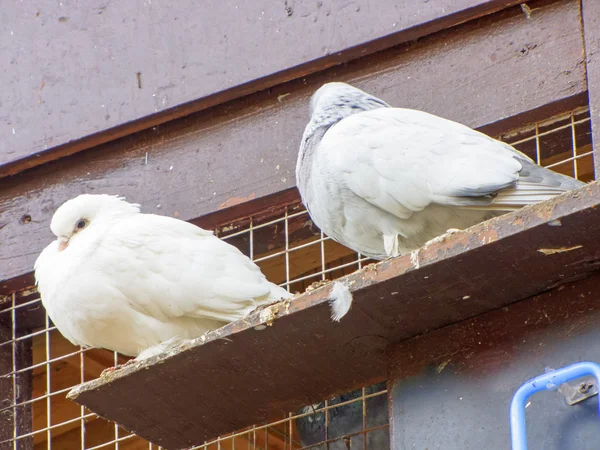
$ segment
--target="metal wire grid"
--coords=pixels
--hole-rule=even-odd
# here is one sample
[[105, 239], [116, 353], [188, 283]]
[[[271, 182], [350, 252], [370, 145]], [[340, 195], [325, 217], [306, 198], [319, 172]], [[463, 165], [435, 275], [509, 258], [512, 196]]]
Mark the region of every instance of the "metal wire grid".
[[[312, 283], [336, 278], [359, 269], [371, 260], [342, 246], [325, 235], [314, 226], [307, 212], [300, 203], [282, 207], [278, 218], [257, 223], [255, 218], [249, 218], [246, 226], [241, 228], [235, 224], [216, 230], [217, 236], [237, 247], [259, 265], [269, 280], [294, 292], [302, 292]], [[256, 251], [258, 234], [270, 242], [266, 246], [261, 244], [260, 253]]]
[[498, 138], [509, 143], [519, 150], [525, 153], [540, 165], [566, 175], [588, 182], [594, 180], [594, 165], [591, 138], [591, 129], [589, 108], [585, 106], [561, 115], [504, 134]]
[[[84, 350], [69, 344], [49, 321], [35, 292], [27, 291], [0, 300], [0, 331], [8, 329], [8, 334], [0, 336], [0, 449], [78, 449], [153, 450], [159, 448], [65, 399], [65, 395], [73, 386], [97, 377], [105, 367], [124, 362], [126, 358], [104, 350]], [[295, 292], [304, 291], [311, 283], [336, 278], [360, 268], [370, 261], [327, 238], [313, 225], [307, 213], [299, 203], [281, 208], [277, 219], [253, 217], [244, 219], [216, 231], [219, 236], [239, 248], [257, 263], [269, 279]], [[257, 449], [288, 450], [306, 448], [335, 449], [336, 443], [352, 441], [352, 448], [367, 448], [367, 438], [359, 443], [355, 438], [387, 428], [387, 423], [369, 423], [369, 401], [386, 396], [385, 388], [373, 393], [364, 388], [358, 395], [346, 401], [327, 401], [268, 424], [258, 425], [195, 447], [202, 450], [239, 449]], [[543, 165], [559, 172], [587, 181], [594, 179], [589, 110], [582, 108], [503, 135], [499, 138], [510, 143]], [[330, 433], [330, 412], [356, 403], [362, 411], [362, 424], [358, 429], [344, 430], [344, 437]], [[324, 420], [320, 442], [303, 448], [297, 430], [297, 422], [312, 417], [312, 423]]]
[[[260, 426], [255, 426], [218, 438], [213, 441], [194, 447], [189, 450], [252, 449], [313, 450], [345, 450], [350, 448], [358, 450], [382, 450], [389, 447], [387, 392], [384, 382], [376, 385], [365, 387], [352, 393], [303, 408], [295, 414], [290, 413], [280, 420]], [[347, 419], [350, 415], [354, 419], [350, 425]], [[296, 428], [303, 428], [305, 432], [298, 432]], [[304, 424], [296, 426], [301, 420]], [[344, 417], [343, 422], [337, 417]], [[300, 441], [299, 434], [304, 442]]]

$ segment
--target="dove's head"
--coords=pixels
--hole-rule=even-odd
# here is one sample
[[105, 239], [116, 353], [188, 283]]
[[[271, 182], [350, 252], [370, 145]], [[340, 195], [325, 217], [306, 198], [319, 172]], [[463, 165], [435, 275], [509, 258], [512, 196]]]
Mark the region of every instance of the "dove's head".
[[365, 111], [386, 107], [391, 107], [386, 102], [359, 89], [342, 82], [332, 82], [324, 85], [315, 92], [311, 98], [310, 105], [311, 120], [317, 122], [323, 122], [330, 125], [350, 115]]
[[73, 239], [85, 234], [88, 228], [95, 227], [108, 224], [118, 218], [139, 213], [139, 205], [126, 202], [122, 197], [107, 195], [99, 195], [83, 194], [64, 203], [58, 208], [52, 218], [50, 227], [53, 233], [57, 236], [59, 252], [64, 250]]
[[310, 102], [310, 110], [311, 118], [306, 126], [299, 151], [296, 172], [299, 188], [302, 193], [305, 178], [304, 173], [310, 165], [306, 163], [314, 152], [318, 143], [329, 129], [344, 118], [357, 113], [390, 106], [382, 100], [348, 84], [340, 82], [331, 82], [323, 85], [312, 96]]

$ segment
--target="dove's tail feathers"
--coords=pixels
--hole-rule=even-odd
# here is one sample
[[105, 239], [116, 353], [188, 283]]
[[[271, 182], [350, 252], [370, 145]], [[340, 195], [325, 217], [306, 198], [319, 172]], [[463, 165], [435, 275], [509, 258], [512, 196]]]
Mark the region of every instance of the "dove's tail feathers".
[[511, 211], [519, 209], [524, 206], [535, 204], [553, 198], [566, 192], [583, 186], [585, 183], [568, 176], [549, 170], [527, 160], [519, 159], [523, 165], [523, 169], [519, 172], [519, 178], [513, 186], [500, 190], [494, 197], [491, 203], [482, 207], [473, 205], [466, 207], [470, 209], [480, 209], [502, 211]]
[[564, 193], [570, 189], [566, 189], [545, 188], [541, 186], [533, 186], [526, 183], [520, 183], [514, 188], [508, 189], [499, 193], [491, 205], [486, 209], [493, 210], [504, 210], [509, 211], [519, 209], [524, 206], [535, 204], [548, 200]]
[[518, 183], [525, 182], [541, 186], [550, 188], [550, 187], [559, 189], [564, 192], [578, 188], [586, 184], [576, 179], [540, 166], [530, 161], [521, 159], [519, 161], [522, 163], [523, 167], [519, 174], [519, 179]]

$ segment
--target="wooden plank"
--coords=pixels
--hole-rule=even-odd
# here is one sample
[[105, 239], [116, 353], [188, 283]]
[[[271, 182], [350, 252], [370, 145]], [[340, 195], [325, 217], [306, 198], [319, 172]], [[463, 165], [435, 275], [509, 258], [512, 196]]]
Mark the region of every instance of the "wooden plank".
[[27, 277], [38, 254], [51, 239], [48, 224], [55, 209], [64, 201], [83, 192], [120, 194], [143, 205], [143, 211], [177, 216], [209, 227], [236, 217], [244, 217], [281, 201], [277, 196], [281, 194], [286, 201], [298, 198], [293, 188], [295, 164], [299, 142], [306, 121], [309, 97], [322, 83], [336, 79], [351, 82], [397, 105], [420, 108], [477, 127], [508, 127], [524, 120], [548, 115], [550, 107], [566, 108], [586, 102], [585, 74], [580, 63], [583, 50], [578, 1], [562, 0], [534, 9], [530, 20], [520, 10], [512, 9], [435, 35], [410, 45], [397, 47], [321, 73], [168, 124], [26, 172], [0, 181], [0, 228], [3, 234], [0, 249], [0, 293], [23, 287], [32, 282]]
[[[329, 303], [331, 284], [303, 294], [287, 302], [281, 302], [213, 332], [167, 356], [162, 355], [124, 368], [74, 389], [68, 397], [152, 442], [171, 449], [188, 447], [219, 435], [276, 417], [301, 406], [385, 379], [388, 361], [385, 352], [388, 345], [497, 308], [586, 276], [600, 268], [600, 242], [596, 237], [600, 230], [600, 183], [593, 183], [552, 200], [478, 225], [409, 255], [378, 263], [340, 279], [353, 294], [352, 309], [339, 323], [331, 323]], [[265, 329], [257, 332], [254, 327], [263, 323], [271, 324]]]
[[586, 62], [586, 73], [587, 77], [589, 101], [592, 124], [593, 138], [593, 142], [595, 150], [595, 161], [596, 175], [600, 170], [600, 6], [599, 2], [592, 0], [581, 0]]
[[[393, 450], [412, 448], [415, 442], [421, 448], [442, 448], [446, 450], [469, 450], [510, 448], [509, 407], [512, 397], [521, 384], [533, 377], [544, 373], [547, 367], [558, 368], [580, 361], [599, 361], [600, 343], [600, 276], [596, 275], [587, 279], [562, 286], [531, 299], [514, 304], [403, 342], [390, 350], [391, 434]], [[596, 450], [600, 436], [598, 424], [598, 396], [570, 407], [560, 393], [547, 391], [532, 396], [527, 407], [527, 428], [531, 448], [559, 448], [567, 450]]]
[[114, 3], [97, 0], [86, 5], [66, 0], [57, 5], [10, 4], [0, 12], [0, 22], [4, 24], [5, 36], [0, 42], [0, 61], [3, 67], [12, 67], [0, 77], [3, 88], [1, 139], [6, 148], [0, 155], [0, 176], [4, 176], [235, 98], [416, 38], [501, 9], [519, 1], [513, 0], [442, 0], [427, 7], [409, 0], [357, 1], [346, 4], [330, 0], [309, 3], [225, 0], [217, 3], [186, 0], [173, 3], [136, 0]]

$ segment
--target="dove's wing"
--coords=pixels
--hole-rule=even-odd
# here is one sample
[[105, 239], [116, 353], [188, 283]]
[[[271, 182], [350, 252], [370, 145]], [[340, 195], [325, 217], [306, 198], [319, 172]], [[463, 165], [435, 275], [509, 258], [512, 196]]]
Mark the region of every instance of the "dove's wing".
[[[433, 203], [444, 205], [483, 209], [513, 209], [551, 197], [565, 190], [556, 179], [561, 177], [571, 179], [537, 166], [526, 156], [510, 146], [460, 124], [424, 112], [397, 108], [383, 108], [348, 116], [328, 130], [320, 143], [316, 163], [327, 176], [335, 177], [357, 195], [378, 207], [404, 220]], [[528, 169], [527, 173], [519, 173], [525, 165]]]
[[118, 287], [135, 309], [157, 318], [179, 317], [184, 316], [215, 319], [228, 322], [243, 317], [260, 303], [277, 300], [289, 294], [283, 289], [267, 281], [260, 269], [236, 248], [217, 238], [212, 233], [180, 220], [148, 214], [138, 214], [113, 226], [101, 245], [94, 259], [107, 261], [103, 270], [111, 271], [111, 277], [119, 283]]

